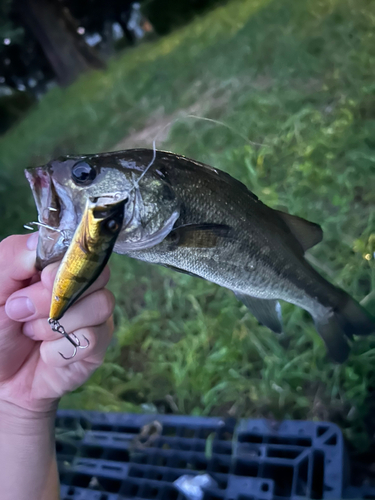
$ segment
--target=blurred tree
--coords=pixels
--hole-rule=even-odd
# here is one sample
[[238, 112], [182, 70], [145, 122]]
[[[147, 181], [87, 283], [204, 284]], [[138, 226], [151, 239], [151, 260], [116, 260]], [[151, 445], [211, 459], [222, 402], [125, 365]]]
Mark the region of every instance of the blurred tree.
[[10, 12], [11, 8], [12, 0], [0, 0], [0, 40], [6, 40], [6, 39], [18, 41], [22, 40], [23, 34], [23, 30], [20, 26], [15, 26], [10, 17]]
[[36, 38], [55, 73], [59, 85], [67, 85], [71, 83], [83, 72], [89, 69], [99, 69], [105, 67], [104, 63], [95, 50], [87, 44], [82, 36], [77, 31], [79, 27], [67, 8], [62, 6], [60, 0], [13, 0], [13, 6], [15, 14], [30, 33]]
[[24, 33], [20, 40], [12, 38], [5, 38], [9, 43], [5, 44], [1, 47], [0, 64], [0, 82], [15, 90], [27, 91], [34, 95], [38, 99], [45, 91], [48, 83], [54, 79], [54, 73], [39, 44], [29, 33]]
[[165, 34], [177, 27], [186, 23], [191, 20], [192, 17], [203, 12], [216, 4], [225, 3], [226, 0], [143, 0], [142, 9], [146, 16], [154, 27], [157, 33], [161, 34]]
[[129, 20], [133, 8], [134, 0], [61, 0], [69, 10], [75, 19], [79, 20], [80, 26], [84, 28], [86, 34], [100, 34], [101, 39], [97, 46], [104, 57], [108, 57], [115, 51], [115, 41], [113, 37], [113, 24], [118, 23], [121, 27], [128, 44], [133, 44], [135, 40], [134, 34], [129, 30], [128, 25]]

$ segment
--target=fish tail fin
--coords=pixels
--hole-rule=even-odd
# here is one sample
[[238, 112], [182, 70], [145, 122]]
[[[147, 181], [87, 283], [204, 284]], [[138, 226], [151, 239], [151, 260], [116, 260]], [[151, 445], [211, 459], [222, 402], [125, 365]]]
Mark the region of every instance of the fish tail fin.
[[371, 314], [355, 300], [346, 293], [346, 302], [342, 306], [338, 308], [337, 317], [340, 324], [348, 337], [350, 338], [354, 335], [362, 336], [363, 335], [368, 335], [375, 332], [375, 317]]
[[347, 359], [350, 349], [347, 339], [352, 339], [354, 335], [368, 335], [375, 332], [375, 318], [368, 313], [362, 306], [347, 294], [341, 295], [341, 300], [337, 307], [328, 309], [326, 314], [314, 318], [315, 325], [319, 333], [323, 339], [332, 358], [338, 362], [342, 362]]

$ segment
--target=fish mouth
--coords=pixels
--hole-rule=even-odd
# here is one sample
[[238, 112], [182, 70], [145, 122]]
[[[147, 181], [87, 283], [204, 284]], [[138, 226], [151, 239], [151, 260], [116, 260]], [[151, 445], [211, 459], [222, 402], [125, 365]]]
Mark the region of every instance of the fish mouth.
[[42, 269], [51, 263], [61, 259], [69, 245], [75, 230], [77, 224], [74, 206], [64, 189], [58, 184], [54, 182], [51, 176], [45, 168], [41, 167], [36, 167], [25, 170], [26, 177], [30, 185], [38, 212], [38, 222], [30, 222], [26, 226], [39, 226], [39, 239], [38, 243], [36, 265], [38, 269]]

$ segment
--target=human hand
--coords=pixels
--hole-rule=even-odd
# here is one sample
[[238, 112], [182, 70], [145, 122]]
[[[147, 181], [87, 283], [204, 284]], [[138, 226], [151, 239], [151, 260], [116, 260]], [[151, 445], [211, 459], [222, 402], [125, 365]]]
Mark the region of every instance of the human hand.
[[64, 360], [58, 352], [71, 357], [73, 346], [58, 333], [52, 331], [48, 322], [51, 295], [58, 264], [51, 264], [40, 273], [34, 268], [37, 233], [30, 236], [12, 236], [0, 242], [0, 412], [18, 416], [43, 414], [54, 410], [60, 397], [65, 393], [73, 390], [85, 382], [102, 362], [113, 332], [112, 314], [114, 306], [113, 294], [104, 288], [109, 280], [109, 272], [108, 267], [85, 293], [80, 300], [71, 307], [64, 316], [62, 323], [67, 333], [75, 332], [81, 343], [85, 345], [84, 335], [90, 342], [88, 349], [78, 349], [75, 358]]

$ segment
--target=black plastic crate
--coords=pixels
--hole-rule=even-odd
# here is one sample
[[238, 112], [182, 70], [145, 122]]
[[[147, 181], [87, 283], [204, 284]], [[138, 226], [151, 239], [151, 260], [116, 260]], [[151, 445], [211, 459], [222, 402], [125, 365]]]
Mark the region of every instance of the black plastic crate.
[[216, 481], [217, 487], [204, 489], [203, 500], [277, 500], [311, 498], [316, 499], [375, 498], [375, 492], [371, 488], [364, 491], [348, 487], [346, 480], [349, 476], [346, 463], [343, 439], [340, 429], [334, 424], [321, 422], [285, 421], [278, 423], [266, 420], [243, 420], [162, 415], [147, 415], [89, 412], [60, 410], [56, 421], [57, 435], [57, 453], [61, 483], [61, 500], [119, 500], [130, 499], [185, 500], [185, 496], [172, 483], [182, 475], [207, 473]]

